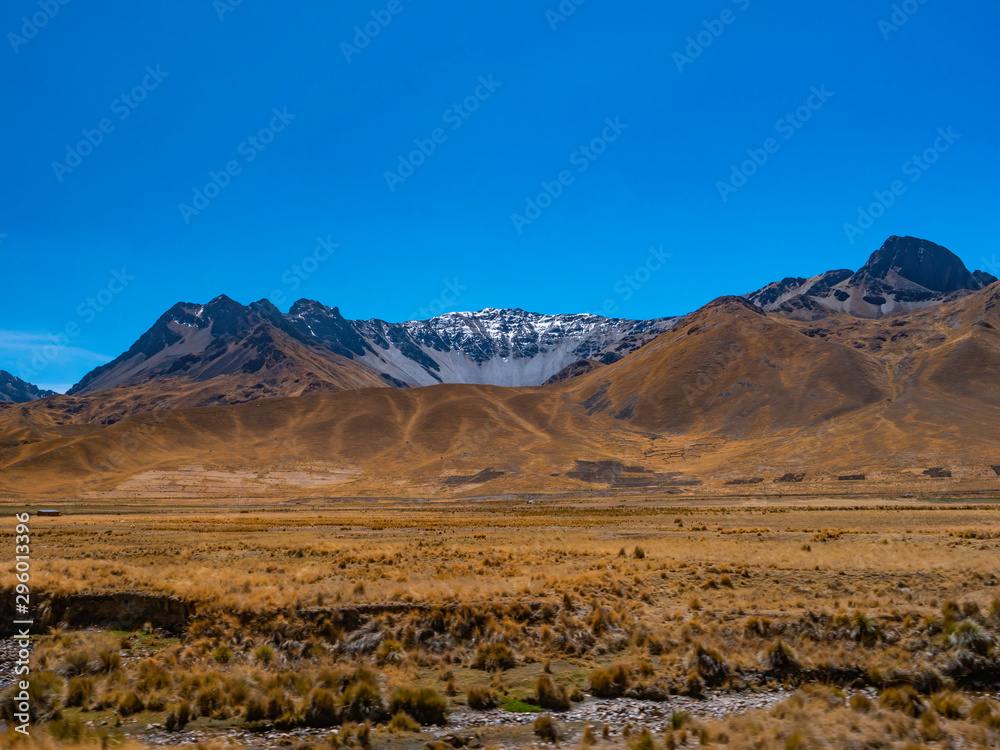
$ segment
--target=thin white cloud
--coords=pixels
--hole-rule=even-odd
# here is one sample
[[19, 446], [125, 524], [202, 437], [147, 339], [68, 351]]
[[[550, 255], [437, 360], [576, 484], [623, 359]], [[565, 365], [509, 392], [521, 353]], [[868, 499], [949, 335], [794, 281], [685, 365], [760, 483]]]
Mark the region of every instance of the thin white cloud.
[[[115, 358], [105, 354], [66, 344], [60, 344], [58, 338], [46, 333], [0, 330], [0, 358], [19, 361], [30, 360], [34, 352], [41, 352], [47, 361], [64, 363], [80, 359], [96, 362], [105, 363]], [[48, 356], [55, 352], [55, 356]]]

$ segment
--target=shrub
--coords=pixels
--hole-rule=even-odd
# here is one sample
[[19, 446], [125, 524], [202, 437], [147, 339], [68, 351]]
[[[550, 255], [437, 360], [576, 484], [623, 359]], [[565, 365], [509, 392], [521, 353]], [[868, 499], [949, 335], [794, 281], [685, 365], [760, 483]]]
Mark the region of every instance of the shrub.
[[880, 623], [874, 618], [861, 611], [856, 611], [851, 619], [849, 632], [852, 639], [864, 645], [871, 645], [881, 639], [882, 635], [882, 631]]
[[773, 624], [771, 620], [767, 618], [760, 618], [752, 615], [744, 624], [744, 635], [765, 638], [772, 634]]
[[861, 693], [857, 693], [850, 699], [850, 707], [855, 711], [861, 713], [869, 713], [873, 707], [872, 701], [865, 695]]
[[377, 720], [385, 712], [380, 691], [375, 674], [365, 668], [359, 668], [347, 679], [347, 683], [343, 691], [341, 701], [345, 711], [345, 719], [358, 722], [365, 721], [371, 718]]
[[539, 678], [536, 684], [537, 704], [543, 708], [555, 711], [568, 711], [571, 707], [571, 703], [564, 685], [556, 685], [548, 674], [543, 674]]
[[140, 712], [145, 708], [144, 704], [140, 696], [134, 691], [130, 691], [120, 699], [117, 708], [119, 714], [123, 717], [127, 717]]
[[931, 699], [931, 704], [935, 711], [945, 718], [952, 719], [960, 719], [964, 718], [966, 704], [964, 698], [959, 694], [953, 691], [943, 691], [934, 695]]
[[195, 704], [201, 716], [211, 716], [223, 706], [226, 705], [226, 697], [219, 685], [214, 683], [205, 686], [199, 691], [195, 699]]
[[93, 678], [85, 676], [73, 678], [69, 680], [64, 705], [68, 707], [80, 707], [85, 709], [89, 707], [95, 693], [95, 684]]
[[87, 737], [87, 728], [79, 718], [71, 719], [62, 718], [49, 722], [47, 728], [50, 735], [61, 744], [64, 743], [78, 744], [83, 742]]
[[980, 655], [987, 655], [993, 642], [992, 636], [976, 623], [969, 621], [964, 621], [956, 626], [954, 630], [948, 638], [948, 645], [954, 648], [961, 648]]
[[628, 746], [633, 750], [654, 750], [655, 745], [653, 737], [647, 728], [643, 728], [642, 731], [636, 740]]
[[879, 705], [884, 708], [895, 710], [913, 718], [918, 717], [925, 712], [925, 707], [914, 689], [908, 685], [896, 688], [889, 688], [883, 691], [879, 697]]
[[553, 743], [557, 743], [560, 738], [560, 734], [558, 726], [550, 714], [542, 714], [533, 722], [533, 733], [542, 740]]
[[938, 722], [936, 713], [929, 711], [922, 714], [919, 721], [921, 734], [924, 739], [930, 741], [939, 741], [944, 735]]
[[331, 691], [324, 688], [316, 688], [310, 696], [309, 702], [304, 714], [304, 721], [309, 727], [326, 728], [340, 724], [342, 719], [342, 712], [336, 695]]
[[766, 650], [764, 654], [764, 662], [771, 670], [781, 673], [797, 672], [801, 667], [793, 651], [779, 639]]
[[97, 656], [97, 663], [99, 671], [105, 673], [111, 674], [121, 668], [122, 662], [121, 654], [117, 648], [107, 648], [100, 651]]
[[383, 665], [393, 663], [398, 663], [402, 661], [403, 655], [402, 645], [397, 641], [393, 639], [387, 639], [380, 644], [375, 654], [377, 662]]
[[404, 712], [422, 724], [442, 725], [446, 722], [447, 714], [447, 701], [431, 688], [414, 688], [404, 687], [398, 689], [394, 692], [390, 701], [389, 710], [393, 713]]
[[401, 711], [394, 714], [389, 724], [390, 731], [417, 732], [421, 730], [421, 725], [406, 713]]
[[633, 555], [635, 559], [639, 559], [640, 560], [645, 558], [646, 554], [643, 548], [637, 545], [634, 549]]
[[718, 653], [699, 644], [696, 647], [690, 663], [691, 670], [700, 676], [707, 686], [712, 687], [720, 685], [727, 679], [729, 672], [728, 665]]
[[628, 688], [631, 681], [630, 671], [625, 665], [618, 663], [607, 669], [599, 668], [592, 671], [589, 676], [590, 684], [590, 691], [594, 696], [602, 698], [612, 698], [621, 697]]
[[263, 644], [254, 649], [253, 653], [255, 658], [264, 665], [270, 664], [274, 656], [274, 650], [269, 644]]
[[227, 664], [233, 659], [233, 650], [226, 644], [221, 644], [213, 650], [212, 655], [213, 659], [220, 664]]
[[[57, 673], [50, 671], [40, 671], [32, 674], [28, 689], [30, 707], [29, 711], [32, 721], [37, 722], [46, 721], [61, 718], [60, 710], [63, 681]], [[20, 691], [16, 682], [6, 689], [0, 696], [0, 716], [9, 723], [14, 723], [15, 703], [15, 697]]]
[[942, 605], [942, 613], [943, 619], [947, 622], [955, 622], [961, 619], [961, 609], [958, 603], [952, 600], [946, 600]]
[[263, 721], [268, 718], [267, 706], [263, 700], [255, 696], [248, 700], [245, 708], [244, 717], [247, 722], [258, 722]]
[[160, 664], [147, 658], [138, 664], [138, 680], [135, 687], [141, 692], [147, 693], [160, 690], [164, 690], [171, 686], [172, 682], [171, 676], [167, 669]]
[[679, 730], [692, 721], [692, 715], [687, 711], [673, 711], [667, 719], [667, 725], [673, 730]]
[[72, 677], [86, 674], [89, 670], [91, 659], [90, 654], [84, 651], [74, 651], [65, 655], [58, 670], [64, 677]]
[[688, 675], [685, 684], [685, 691], [687, 695], [694, 697], [700, 697], [704, 694], [705, 683], [697, 672], [692, 671]]
[[269, 720], [274, 721], [278, 719], [286, 713], [291, 710], [291, 705], [286, 699], [283, 692], [280, 688], [276, 687], [270, 690], [267, 697], [267, 702], [266, 713]]
[[487, 687], [483, 686], [474, 686], [467, 691], [467, 702], [469, 707], [475, 710], [488, 710], [494, 708], [498, 705], [498, 700], [494, 691]]
[[502, 643], [491, 643], [489, 644], [481, 644], [478, 648], [472, 667], [488, 671], [502, 671], [515, 666], [516, 660], [510, 647]]
[[355, 735], [358, 745], [365, 750], [368, 750], [371, 746], [370, 738], [371, 728], [370, 722], [366, 720], [363, 724], [359, 725], [355, 731]]
[[993, 708], [990, 702], [986, 700], [978, 700], [973, 704], [969, 713], [970, 720], [982, 723], [991, 723], [994, 717]]

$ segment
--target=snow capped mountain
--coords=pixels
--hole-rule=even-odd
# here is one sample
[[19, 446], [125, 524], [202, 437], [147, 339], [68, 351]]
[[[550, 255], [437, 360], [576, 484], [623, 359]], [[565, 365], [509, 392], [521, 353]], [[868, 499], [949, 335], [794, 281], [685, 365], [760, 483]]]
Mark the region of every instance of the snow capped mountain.
[[970, 272], [959, 258], [944, 247], [918, 238], [892, 236], [871, 257], [857, 273], [846, 269], [831, 271], [809, 278], [784, 278], [744, 297], [766, 311], [777, 310], [802, 319], [820, 319], [833, 310], [864, 318], [877, 318], [902, 310], [916, 310], [939, 304], [951, 298], [984, 288], [997, 281], [995, 277], [983, 271]]
[[586, 358], [608, 364], [625, 356], [673, 326], [675, 318], [641, 321], [602, 318], [594, 315], [549, 315], [491, 308], [475, 312], [453, 312], [429, 320], [392, 323], [376, 319], [364, 321], [344, 319], [339, 310], [311, 300], [298, 300], [285, 315], [265, 299], [245, 307], [223, 295], [206, 304], [179, 303], [166, 312], [130, 349], [114, 361], [91, 372], [69, 392], [74, 396], [125, 385], [136, 385], [173, 376], [203, 382], [215, 378], [240, 376], [240, 383], [226, 382], [233, 400], [244, 400], [252, 395], [278, 395], [312, 390], [380, 386], [420, 386], [441, 383], [464, 383], [515, 386], [540, 385], [572, 363]]
[[672, 327], [676, 318], [645, 321], [609, 319], [587, 314], [561, 315], [544, 315], [516, 309], [506, 310], [488, 308], [482, 311], [449, 313], [426, 321], [408, 321], [395, 328], [380, 321], [368, 322], [390, 346], [374, 348], [360, 359], [376, 370], [418, 385], [429, 385], [437, 382], [486, 384], [511, 386], [540, 385], [572, 363], [582, 359], [595, 359], [606, 364], [616, 361]]
[[516, 386], [541, 384], [574, 361], [590, 357], [610, 364], [672, 327], [675, 318], [641, 321], [603, 318], [587, 314], [565, 315], [544, 315], [516, 309], [505, 310], [490, 308], [475, 312], [453, 312], [424, 321], [411, 321], [395, 324], [380, 320], [348, 321], [335, 309], [304, 299], [294, 304], [286, 319], [300, 333], [339, 354], [350, 357], [395, 380], [419, 386], [440, 383], [465, 383]]
[[4, 370], [0, 370], [0, 404], [21, 403], [27, 402], [53, 395], [54, 391], [42, 390]]

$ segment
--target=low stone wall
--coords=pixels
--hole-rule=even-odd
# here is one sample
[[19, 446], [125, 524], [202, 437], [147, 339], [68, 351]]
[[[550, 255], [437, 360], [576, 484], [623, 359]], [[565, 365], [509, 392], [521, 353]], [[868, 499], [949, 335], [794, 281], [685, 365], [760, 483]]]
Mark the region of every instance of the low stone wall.
[[[57, 625], [64, 625], [71, 628], [94, 627], [125, 630], [137, 629], [148, 623], [153, 627], [174, 633], [181, 633], [195, 613], [194, 605], [173, 597], [131, 592], [110, 594], [53, 595], [35, 594], [31, 617], [35, 621], [31, 632], [43, 632]], [[15, 618], [13, 607], [14, 592], [7, 590], [0, 593], [0, 636], [13, 635], [12, 622]]]

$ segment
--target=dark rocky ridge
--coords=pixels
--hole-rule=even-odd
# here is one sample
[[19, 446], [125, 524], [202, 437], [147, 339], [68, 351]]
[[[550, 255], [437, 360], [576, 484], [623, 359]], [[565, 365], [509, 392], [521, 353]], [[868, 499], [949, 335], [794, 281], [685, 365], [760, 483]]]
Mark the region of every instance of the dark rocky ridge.
[[41, 389], [19, 378], [4, 370], [0, 370], [0, 403], [23, 403], [54, 395], [53, 391]]
[[920, 238], [892, 236], [874, 253], [860, 270], [855, 272], [845, 269], [830, 271], [810, 278], [788, 277], [747, 295], [746, 299], [768, 311], [777, 311], [784, 315], [802, 320], [817, 320], [836, 310], [864, 318], [876, 318], [899, 311], [912, 310], [943, 302], [956, 296], [979, 290], [997, 281], [991, 274], [981, 271], [970, 272], [959, 257], [944, 247]]

